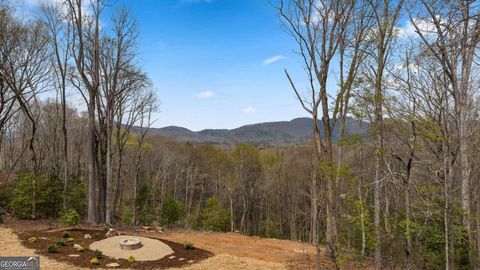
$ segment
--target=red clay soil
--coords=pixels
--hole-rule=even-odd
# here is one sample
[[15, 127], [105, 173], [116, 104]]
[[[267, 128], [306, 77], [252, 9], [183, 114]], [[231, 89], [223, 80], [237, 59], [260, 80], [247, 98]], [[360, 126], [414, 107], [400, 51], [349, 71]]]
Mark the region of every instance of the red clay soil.
[[[237, 233], [227, 233], [205, 232], [182, 230], [173, 230], [162, 234], [162, 238], [177, 242], [189, 241], [194, 243], [197, 247], [209, 250], [217, 254], [227, 254], [240, 257], [247, 257], [265, 261], [285, 264], [290, 269], [298, 270], [315, 269], [315, 262], [316, 258], [314, 246], [310, 244], [296, 241], [275, 239], [252, 236], [247, 236]], [[373, 269], [373, 263], [369, 260], [360, 262], [353, 259], [342, 263], [342, 269]], [[336, 269], [331, 260], [327, 257], [325, 249], [323, 247], [319, 249], [321, 254], [320, 263], [321, 269]]]
[[[105, 256], [99, 260], [99, 265], [93, 265], [89, 262], [93, 257], [94, 251], [88, 250], [88, 246], [92, 243], [104, 239], [103, 231], [95, 230], [74, 229], [66, 231], [75, 239], [74, 243], [81, 245], [86, 248], [84, 252], [77, 252], [73, 247], [73, 243], [67, 243], [66, 239], [62, 238], [64, 230], [46, 231], [17, 232], [18, 236], [24, 246], [36, 250], [36, 253], [58, 261], [81, 267], [90, 268], [105, 268], [108, 263], [116, 263], [120, 264], [120, 268], [143, 269], [158, 269], [174, 267], [180, 267], [201, 261], [209, 257], [213, 256], [213, 253], [202, 249], [196, 248], [192, 250], [186, 250], [182, 244], [154, 237], [149, 237], [160, 240], [172, 248], [174, 253], [159, 260], [151, 261], [145, 261], [130, 263], [124, 259], [119, 259], [109, 258]], [[59, 247], [56, 253], [48, 253], [47, 248], [60, 240], [64, 240], [65, 246]], [[35, 236], [38, 240], [31, 244], [27, 239]], [[90, 234], [93, 239], [84, 239], [84, 234]], [[69, 257], [70, 253], [80, 255], [79, 257]], [[173, 255], [173, 259], [168, 258]], [[185, 258], [182, 260], [178, 259]]]
[[[162, 234], [152, 231], [146, 231], [140, 228], [124, 227], [119, 228], [122, 234], [145, 236], [146, 237], [159, 238], [177, 243], [192, 242], [197, 248], [210, 251], [216, 254], [225, 254], [240, 257], [246, 257], [269, 262], [285, 264], [289, 269], [299, 270], [302, 269], [314, 269], [315, 255], [315, 249], [313, 245], [295, 241], [271, 239], [266, 238], [245, 236], [238, 233], [226, 233], [204, 232], [184, 230], [168, 230]], [[5, 224], [17, 232], [28, 229], [28, 232], [55, 230], [63, 232], [58, 223], [54, 221], [38, 220], [33, 221], [23, 220], [18, 220], [9, 218]], [[373, 269], [373, 264], [371, 258], [359, 263], [353, 259], [348, 263], [344, 263], [342, 269]], [[320, 264], [323, 269], [335, 269], [335, 268], [325, 254], [325, 249], [321, 247], [321, 257]], [[96, 230], [102, 233], [100, 226], [91, 226], [83, 225], [82, 228], [90, 230]]]

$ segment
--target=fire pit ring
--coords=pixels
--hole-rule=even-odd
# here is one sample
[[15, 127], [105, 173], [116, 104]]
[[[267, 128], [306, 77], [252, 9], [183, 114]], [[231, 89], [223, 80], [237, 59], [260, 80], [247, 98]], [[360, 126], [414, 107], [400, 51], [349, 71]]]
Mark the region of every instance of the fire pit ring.
[[130, 238], [126, 239], [123, 239], [119, 242], [121, 249], [130, 250], [132, 250], [140, 248], [143, 246], [141, 241], [137, 238]]

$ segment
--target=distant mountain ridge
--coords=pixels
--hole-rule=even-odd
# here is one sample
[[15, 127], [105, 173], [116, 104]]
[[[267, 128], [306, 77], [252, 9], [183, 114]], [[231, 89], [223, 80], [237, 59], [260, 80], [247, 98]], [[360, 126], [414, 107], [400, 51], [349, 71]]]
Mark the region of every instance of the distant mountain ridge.
[[[171, 126], [160, 128], [150, 128], [149, 135], [160, 135], [175, 140], [196, 143], [203, 143], [207, 142], [224, 144], [241, 143], [248, 143], [258, 145], [271, 145], [292, 144], [304, 142], [310, 140], [313, 136], [312, 120], [309, 118], [297, 118], [290, 121], [267, 122], [242, 126], [234, 129], [207, 129], [195, 132], [183, 127]], [[366, 137], [368, 124], [362, 122], [351, 118], [346, 118], [346, 134], [359, 133]], [[333, 137], [334, 141], [338, 140], [340, 134], [338, 123], [333, 130]], [[132, 127], [132, 132], [139, 132], [139, 127]], [[323, 125], [319, 120], [322, 135], [323, 137]]]

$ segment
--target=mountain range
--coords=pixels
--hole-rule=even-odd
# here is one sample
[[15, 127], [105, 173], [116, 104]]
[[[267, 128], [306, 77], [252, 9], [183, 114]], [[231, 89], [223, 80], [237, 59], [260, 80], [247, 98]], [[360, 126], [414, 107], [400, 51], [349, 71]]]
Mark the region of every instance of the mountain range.
[[[267, 122], [242, 126], [234, 129], [207, 129], [199, 131], [192, 131], [186, 128], [175, 126], [169, 126], [161, 128], [150, 128], [149, 135], [160, 135], [174, 140], [195, 143], [207, 143], [205, 142], [220, 144], [247, 143], [257, 145], [278, 145], [302, 143], [312, 139], [313, 135], [312, 120], [309, 118], [297, 118], [290, 121]], [[351, 118], [346, 118], [346, 134], [358, 133], [364, 136], [367, 135], [368, 124]], [[339, 125], [335, 125], [333, 132], [333, 141], [338, 140], [340, 134], [339, 129]], [[139, 127], [132, 127], [132, 132], [139, 132]], [[322, 137], [323, 135], [323, 124], [319, 120]]]

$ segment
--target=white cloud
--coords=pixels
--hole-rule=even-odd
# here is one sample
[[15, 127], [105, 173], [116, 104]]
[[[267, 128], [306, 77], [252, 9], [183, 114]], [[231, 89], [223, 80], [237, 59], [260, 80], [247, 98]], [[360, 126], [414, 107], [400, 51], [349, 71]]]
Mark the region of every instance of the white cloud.
[[[49, 5], [53, 5], [59, 8], [64, 12], [67, 12], [67, 5], [66, 5], [64, 0], [23, 0], [24, 3], [28, 6], [35, 8], [39, 8], [44, 4]], [[82, 1], [82, 12], [85, 16], [89, 16], [93, 15], [93, 12], [92, 7], [90, 1]], [[106, 24], [100, 20], [100, 28], [103, 28]]]
[[397, 28], [398, 34], [400, 38], [412, 37], [416, 37], [418, 35], [415, 26], [416, 24], [422, 34], [426, 36], [436, 33], [436, 29], [434, 24], [433, 21], [429, 20], [421, 19], [414, 19], [414, 21], [408, 20], [403, 27], [401, 27]]
[[252, 113], [256, 112], [256, 109], [252, 107], [248, 107], [242, 110], [244, 113]]
[[263, 67], [264, 66], [269, 65], [282, 60], [286, 59], [286, 57], [282, 55], [277, 55], [270, 58], [266, 59], [262, 62]]
[[27, 4], [34, 5], [38, 5], [38, 6], [43, 3], [50, 4], [55, 3], [60, 4], [64, 2], [61, 0], [25, 0], [23, 1], [27, 3]]
[[209, 90], [207, 90], [202, 92], [201, 92], [196, 95], [199, 98], [207, 98], [211, 97], [215, 95], [215, 93]]

